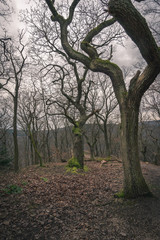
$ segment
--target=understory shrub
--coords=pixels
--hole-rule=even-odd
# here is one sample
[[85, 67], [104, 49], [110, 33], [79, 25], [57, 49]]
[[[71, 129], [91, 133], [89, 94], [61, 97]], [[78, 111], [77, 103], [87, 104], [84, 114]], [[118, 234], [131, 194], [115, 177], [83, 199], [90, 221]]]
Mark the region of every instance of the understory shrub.
[[48, 179], [44, 177], [41, 177], [41, 178], [44, 182], [48, 182]]
[[22, 192], [23, 190], [20, 186], [16, 185], [9, 185], [4, 189], [3, 189], [5, 193], [10, 194], [17, 194]]
[[66, 167], [68, 168], [72, 168], [76, 167], [78, 169], [82, 168], [81, 167], [77, 159], [78, 158], [74, 158], [74, 157], [70, 159], [69, 159]]
[[81, 167], [77, 159], [73, 157], [74, 158], [69, 159], [66, 167], [67, 170], [65, 171], [77, 174], [79, 172], [77, 171], [82, 171], [87, 172], [88, 171], [88, 167], [86, 166], [85, 165], [83, 169], [81, 169]]

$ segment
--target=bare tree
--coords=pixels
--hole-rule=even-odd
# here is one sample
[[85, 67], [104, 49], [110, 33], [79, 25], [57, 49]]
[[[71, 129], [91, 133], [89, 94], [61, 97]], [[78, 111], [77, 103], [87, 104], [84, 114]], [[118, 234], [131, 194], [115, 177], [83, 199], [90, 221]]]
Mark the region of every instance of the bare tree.
[[10, 4], [10, 0], [0, 0], [0, 6], [1, 8], [0, 13], [0, 17], [6, 18], [7, 17], [12, 13], [12, 10]]
[[149, 115], [151, 115], [153, 119], [158, 120], [160, 119], [160, 76], [159, 76], [154, 83], [153, 83], [144, 96], [143, 101], [143, 111], [149, 112]]
[[152, 84], [148, 90], [144, 95], [141, 105], [141, 119], [142, 119], [140, 127], [140, 140], [142, 148], [141, 151], [144, 160], [147, 161], [157, 164], [159, 163], [160, 147], [160, 140], [159, 136], [160, 124], [160, 90], [159, 92], [160, 86], [159, 77], [157, 77], [156, 81]]
[[[74, 141], [74, 145], [73, 149], [74, 157], [79, 161], [81, 168], [83, 168], [84, 162], [84, 157], [83, 128], [86, 122], [92, 115], [96, 113], [97, 109], [93, 108], [89, 111], [87, 106], [88, 100], [88, 96], [92, 83], [90, 78], [87, 84], [85, 82], [87, 75], [88, 70], [86, 68], [82, 73], [82, 69], [78, 70], [76, 63], [69, 61], [70, 65], [71, 63], [72, 70], [68, 70], [67, 68], [56, 65], [53, 67], [57, 75], [58, 73], [59, 78], [55, 75], [53, 83], [61, 86], [57, 88], [57, 96], [52, 96], [48, 99], [47, 104], [49, 107], [53, 104], [57, 106], [56, 108], [57, 110], [52, 113], [50, 110], [50, 114], [54, 115], [58, 115], [65, 116], [68, 120], [73, 126]], [[81, 74], [78, 72], [81, 70]]]
[[[43, 138], [44, 117], [45, 115], [43, 111], [43, 105], [42, 107], [41, 97], [37, 90], [34, 81], [33, 84], [33, 89], [32, 89], [28, 92], [22, 92], [20, 96], [19, 109], [19, 122], [22, 128], [28, 137], [30, 141], [31, 145], [30, 144], [31, 160], [31, 164], [35, 164], [39, 163], [41, 167], [43, 164], [42, 152], [46, 152], [44, 150], [45, 141], [44, 143]], [[44, 149], [41, 152], [40, 149]], [[45, 129], [44, 127], [44, 131], [45, 133]]]
[[100, 76], [98, 82], [99, 83], [99, 87], [98, 90], [101, 95], [100, 101], [102, 102], [101, 112], [100, 110], [99, 113], [96, 114], [99, 127], [103, 133], [104, 135], [105, 145], [106, 153], [106, 157], [109, 157], [111, 154], [111, 144], [109, 140], [109, 134], [108, 127], [109, 119], [111, 119], [114, 111], [118, 104], [118, 103], [116, 100], [114, 92], [110, 82], [109, 83], [105, 76], [103, 76], [104, 78], [102, 81], [102, 75], [100, 79]]
[[99, 136], [99, 132], [100, 130], [97, 123], [96, 118], [94, 115], [92, 118], [90, 118], [86, 125], [86, 130], [84, 134], [85, 138], [90, 150], [90, 159], [93, 160], [95, 159], [96, 146]]
[[144, 4], [143, 9], [144, 13], [149, 21], [149, 25], [151, 30], [152, 31], [154, 36], [158, 43], [160, 42], [160, 2], [157, 0], [149, 0]]
[[47, 152], [48, 158], [47, 156], [47, 161], [51, 161], [51, 154], [49, 141], [50, 135], [50, 130], [49, 117], [47, 113], [47, 108], [46, 104], [47, 98], [47, 94], [45, 88], [45, 82], [42, 81], [44, 80], [40, 77], [39, 79], [40, 83], [40, 90], [39, 88], [41, 98], [43, 111], [44, 117], [44, 139], [45, 137], [44, 142], [44, 148], [46, 145], [47, 151]]
[[[138, 122], [139, 108], [142, 96], [160, 72], [160, 56], [159, 49], [144, 18], [142, 16], [136, 9], [130, 0], [110, 0], [108, 6], [108, 11], [110, 15], [114, 16], [114, 18], [102, 22], [95, 28], [89, 31], [84, 39], [81, 43], [81, 48], [86, 54], [80, 52], [73, 49], [68, 40], [68, 28], [73, 19], [75, 13], [75, 9], [80, 1], [81, 0], [74, 0], [70, 7], [68, 17], [64, 17], [58, 13], [52, 1], [50, 0], [45, 0], [52, 14], [51, 20], [54, 22], [58, 22], [60, 27], [61, 41], [64, 50], [68, 55], [71, 58], [81, 62], [88, 68], [95, 72], [102, 72], [108, 75], [111, 79], [116, 97], [119, 104], [121, 115], [121, 148], [124, 171], [124, 196], [130, 198], [150, 194], [150, 191], [143, 177], [140, 165], [138, 146]], [[99, 59], [99, 54], [98, 52], [92, 43], [94, 41], [94, 37], [98, 35], [104, 28], [108, 27], [116, 21], [118, 21], [124, 29], [127, 34], [138, 47], [142, 56], [146, 60], [147, 65], [143, 72], [137, 71], [137, 72], [130, 82], [129, 88], [127, 91], [123, 77], [122, 70], [115, 64], [108, 60]]]
[[[13, 113], [14, 111], [13, 118], [13, 129], [14, 149], [14, 166], [16, 173], [19, 169], [19, 157], [17, 127], [17, 118], [18, 104], [19, 90], [23, 77], [23, 73], [27, 57], [26, 57], [24, 52], [25, 48], [25, 46], [22, 42], [24, 35], [23, 30], [19, 35], [19, 42], [18, 46], [13, 42], [7, 50], [7, 54], [9, 59], [8, 65], [7, 63], [3, 76], [1, 76], [1, 81], [7, 81], [4, 83], [2, 82], [0, 86], [1, 90], [3, 90], [10, 94], [13, 99], [14, 108]], [[15, 89], [12, 92], [11, 88]], [[11, 85], [7, 84], [9, 81]]]
[[8, 18], [11, 16], [12, 10], [11, 6], [10, 5], [10, 1], [8, 0], [0, 0], [0, 21], [1, 19], [0, 28], [1, 28], [0, 35], [0, 78], [4, 72], [4, 65], [8, 59], [7, 52], [7, 48], [9, 43], [11, 39], [12, 38], [7, 36], [5, 28], [3, 26], [3, 22], [8, 22]]
[[[50, 22], [50, 18], [47, 13], [47, 6], [43, 3], [41, 3], [42, 8], [39, 8], [39, 2], [37, 8], [31, 10], [31, 13], [26, 15], [24, 19], [34, 31], [34, 34], [31, 38], [33, 44], [31, 50], [32, 55], [35, 62], [41, 63], [43, 71], [45, 70], [44, 77], [50, 76], [55, 86], [57, 84], [59, 78], [59, 85], [60, 93], [57, 89], [53, 89], [51, 95], [56, 91], [58, 96], [51, 96], [50, 100], [46, 103], [51, 106], [51, 102], [57, 105], [57, 108], [64, 110], [60, 113], [58, 112], [52, 114], [61, 114], [65, 115], [70, 123], [74, 125], [73, 131], [75, 135], [74, 153], [75, 157], [79, 159], [81, 167], [83, 167], [83, 135], [82, 129], [87, 119], [95, 113], [95, 109], [91, 108], [87, 110], [87, 99], [92, 83], [92, 79], [89, 80], [89, 83], [85, 84], [87, 74], [88, 70], [83, 68], [82, 64], [70, 59], [64, 50], [61, 45], [61, 37], [59, 33], [59, 27], [56, 22], [54, 26], [56, 30], [52, 32], [52, 23]], [[94, 4], [88, 1], [86, 5], [79, 5], [77, 12], [77, 16], [69, 26], [70, 31], [68, 36], [70, 44], [77, 50], [80, 50], [80, 44], [85, 35], [87, 30], [91, 27], [95, 27], [97, 22], [100, 22], [101, 19], [106, 19], [107, 17], [103, 10], [102, 6], [96, 0]], [[113, 40], [117, 39], [121, 40], [122, 28], [119, 27], [116, 32], [115, 30], [114, 24], [108, 34], [108, 39], [105, 39], [103, 31], [95, 40], [94, 47], [100, 51], [103, 56], [109, 55], [111, 59], [114, 48], [110, 45]], [[65, 12], [69, 5], [62, 2], [58, 7], [60, 12]], [[79, 27], [79, 22], [83, 22], [86, 27], [86, 29]], [[110, 46], [106, 50], [101, 51], [102, 47]], [[98, 9], [98, 13], [94, 15], [93, 14], [94, 9]], [[90, 9], [88, 12], [88, 17], [86, 14], [86, 9]], [[43, 82], [46, 80], [43, 77]], [[100, 40], [102, 44], [99, 44]], [[58, 94], [62, 96], [60, 98]]]
[[5, 99], [4, 100], [1, 96], [0, 101], [1, 106], [0, 113], [0, 165], [7, 165], [12, 159], [11, 151], [8, 150], [10, 150], [9, 147], [11, 147], [9, 143], [9, 131], [11, 127], [12, 124], [10, 120], [10, 114], [8, 106], [9, 102], [9, 98]]

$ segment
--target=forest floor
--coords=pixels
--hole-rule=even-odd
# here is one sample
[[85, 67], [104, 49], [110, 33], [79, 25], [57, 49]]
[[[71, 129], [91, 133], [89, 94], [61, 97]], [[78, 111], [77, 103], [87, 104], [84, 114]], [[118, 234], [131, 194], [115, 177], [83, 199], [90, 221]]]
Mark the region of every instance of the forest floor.
[[[155, 166], [150, 164], [142, 163], [143, 174], [155, 197], [149, 197], [130, 200], [115, 198], [114, 194], [122, 189], [122, 164], [117, 162], [109, 162], [101, 167], [99, 162], [87, 162], [88, 172], [76, 174], [66, 173], [65, 163], [52, 163], [42, 168], [36, 166], [32, 166], [22, 170], [18, 175], [10, 171], [0, 171], [0, 240], [32, 240], [36, 239], [47, 240], [121, 240], [160, 240], [160, 166]], [[13, 185], [20, 186], [23, 190], [17, 189], [20, 193], [14, 194], [9, 193], [8, 185]]]

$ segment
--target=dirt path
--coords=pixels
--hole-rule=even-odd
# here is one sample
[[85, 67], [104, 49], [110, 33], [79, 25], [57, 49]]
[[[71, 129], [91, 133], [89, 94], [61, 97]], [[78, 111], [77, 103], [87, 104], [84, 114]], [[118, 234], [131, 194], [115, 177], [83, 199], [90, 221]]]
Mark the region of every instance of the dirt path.
[[[34, 239], [49, 240], [104, 240], [160, 240], [160, 167], [154, 166], [150, 164], [142, 163], [143, 172], [146, 179], [155, 196], [154, 198], [142, 198], [134, 200], [114, 199], [114, 194], [122, 188], [122, 164], [115, 162], [111, 162], [105, 165], [100, 168], [100, 163], [93, 162], [87, 163], [89, 170], [86, 174], [74, 174], [66, 173], [65, 168], [65, 164], [51, 164], [44, 168], [40, 168], [36, 166], [23, 170], [20, 174], [16, 175], [11, 172], [6, 173], [0, 172], [0, 240], [30, 240]], [[18, 194], [6, 194], [4, 190], [8, 184], [14, 184], [23, 188], [22, 192]]]

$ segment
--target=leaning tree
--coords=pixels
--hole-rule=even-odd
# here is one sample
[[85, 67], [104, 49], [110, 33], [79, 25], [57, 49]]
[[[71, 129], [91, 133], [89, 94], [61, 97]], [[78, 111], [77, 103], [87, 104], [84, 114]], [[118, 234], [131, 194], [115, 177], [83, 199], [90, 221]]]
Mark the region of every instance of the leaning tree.
[[[95, 72], [101, 72], [106, 74], [110, 77], [119, 106], [121, 115], [121, 150], [124, 172], [124, 196], [129, 198], [147, 195], [151, 193], [145, 181], [141, 170], [138, 152], [138, 122], [139, 108], [142, 96], [149, 87], [159, 73], [160, 71], [160, 51], [155, 41], [144, 17], [137, 10], [132, 3], [131, 0], [110, 0], [108, 4], [108, 13], [114, 17], [109, 20], [104, 21], [97, 25], [97, 27], [88, 31], [84, 39], [81, 43], [81, 49], [85, 52], [83, 53], [73, 49], [68, 40], [69, 33], [68, 28], [74, 17], [75, 10], [80, 1], [81, 0], [74, 0], [69, 9], [68, 17], [59, 14], [54, 5], [54, 1], [49, 0], [45, 0], [52, 14], [51, 19], [54, 22], [58, 22], [60, 27], [61, 41], [63, 48], [70, 58], [74, 59], [84, 64], [86, 67]], [[99, 53], [93, 45], [94, 39], [103, 29], [115, 23], [115, 20], [118, 21], [128, 35], [138, 47], [142, 56], [145, 60], [147, 64], [145, 68], [142, 72], [138, 71], [137, 72], [130, 81], [129, 89], [127, 89], [123, 76], [122, 71], [119, 66], [118, 66], [109, 60], [104, 60], [99, 57]], [[107, 1], [105, 1], [107, 6]]]

